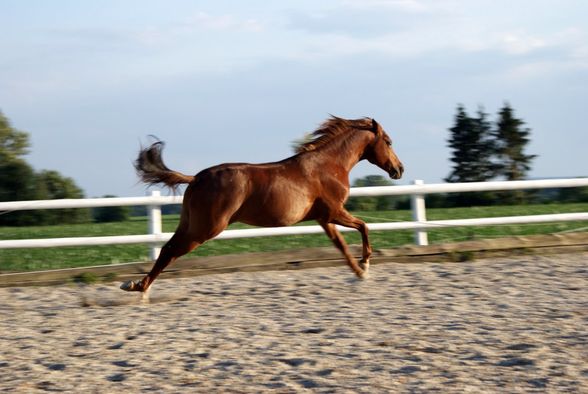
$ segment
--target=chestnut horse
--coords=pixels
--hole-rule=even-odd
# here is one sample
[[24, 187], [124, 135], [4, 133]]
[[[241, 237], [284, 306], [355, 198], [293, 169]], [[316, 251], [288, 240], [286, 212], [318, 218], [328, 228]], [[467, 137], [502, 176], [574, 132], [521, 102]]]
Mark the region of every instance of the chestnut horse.
[[[328, 236], [345, 257], [350, 268], [361, 279], [367, 274], [372, 251], [368, 238], [368, 229], [363, 221], [351, 215], [344, 207], [349, 191], [348, 172], [361, 160], [366, 159], [388, 173], [391, 178], [399, 179], [403, 172], [403, 166], [391, 147], [391, 139], [375, 120], [368, 118], [353, 120], [331, 117], [312, 134], [313, 139], [300, 145], [295, 155], [279, 162], [260, 164], [233, 163], [223, 164], [206, 169], [194, 176], [185, 175], [167, 168], [161, 157], [163, 142], [157, 142], [140, 152], [135, 167], [142, 181], [151, 184], [161, 183], [173, 189], [180, 184], [189, 184], [184, 195], [182, 211], [179, 224], [173, 236], [163, 247], [150, 273], [139, 281], [127, 281], [120, 286], [123, 290], [145, 292], [160, 273], [173, 261], [221, 233], [230, 223], [239, 222], [259, 226], [286, 226], [308, 220], [315, 220], [321, 225]], [[344, 239], [335, 225], [339, 225], [356, 229], [361, 233], [363, 247], [362, 258], [359, 264], [351, 254]]]

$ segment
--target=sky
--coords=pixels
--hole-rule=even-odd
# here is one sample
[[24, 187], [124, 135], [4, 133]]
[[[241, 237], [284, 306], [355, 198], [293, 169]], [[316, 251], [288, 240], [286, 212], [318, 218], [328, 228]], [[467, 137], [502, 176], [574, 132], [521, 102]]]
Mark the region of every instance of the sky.
[[[532, 132], [526, 153], [539, 155], [532, 164], [531, 178], [588, 176], [586, 111], [588, 100], [588, 3], [584, 0], [371, 0], [280, 1], [112, 0], [93, 1], [61, 0], [0, 0], [0, 109], [15, 128], [30, 133], [32, 148], [26, 159], [36, 170], [51, 169], [75, 180], [88, 197], [144, 195], [148, 190], [139, 183], [131, 163], [150, 134], [166, 142], [164, 157], [168, 167], [189, 174], [223, 162], [271, 162], [292, 155], [291, 143], [314, 129], [331, 114], [348, 118], [373, 117], [386, 129], [406, 170], [400, 185], [422, 178], [426, 183], [440, 183], [451, 171], [447, 142], [458, 104], [463, 104], [472, 116], [481, 106], [492, 120], [507, 101]], [[352, 179], [370, 174], [386, 175], [380, 169], [362, 161], [351, 173]]]

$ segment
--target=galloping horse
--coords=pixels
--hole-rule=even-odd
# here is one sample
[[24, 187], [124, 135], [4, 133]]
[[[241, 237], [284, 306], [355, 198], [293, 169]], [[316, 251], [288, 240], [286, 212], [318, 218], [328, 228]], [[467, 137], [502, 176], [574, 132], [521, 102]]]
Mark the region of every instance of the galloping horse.
[[[127, 281], [120, 286], [123, 290], [145, 292], [160, 273], [173, 261], [221, 233], [230, 223], [239, 222], [259, 226], [286, 226], [308, 220], [317, 220], [334, 244], [344, 255], [351, 270], [360, 278], [364, 278], [368, 271], [372, 250], [368, 238], [368, 229], [363, 221], [351, 215], [344, 207], [349, 191], [348, 172], [361, 160], [366, 159], [388, 173], [391, 178], [398, 179], [402, 176], [403, 166], [391, 147], [393, 141], [375, 120], [368, 118], [349, 120], [332, 116], [312, 133], [313, 139], [299, 146], [295, 155], [279, 162], [260, 164], [228, 163], [205, 169], [193, 177], [168, 169], [161, 157], [163, 142], [157, 142], [140, 152], [135, 167], [142, 181], [151, 184], [161, 183], [171, 188], [187, 183], [179, 225], [171, 239], [164, 245], [150, 273], [139, 281]], [[359, 264], [351, 254], [344, 239], [334, 225], [339, 225], [356, 229], [361, 233], [363, 247], [361, 260]]]

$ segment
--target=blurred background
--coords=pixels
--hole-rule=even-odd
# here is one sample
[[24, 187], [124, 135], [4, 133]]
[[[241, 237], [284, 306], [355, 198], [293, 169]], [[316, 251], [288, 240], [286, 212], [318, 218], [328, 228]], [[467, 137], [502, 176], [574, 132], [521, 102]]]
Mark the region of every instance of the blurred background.
[[[373, 117], [387, 130], [406, 169], [401, 185], [422, 178], [426, 183], [577, 177], [588, 175], [585, 148], [588, 144], [584, 115], [588, 92], [588, 3], [580, 0], [548, 1], [539, 0], [503, 1], [412, 0], [250, 1], [103, 1], [99, 2], [3, 0], [1, 4], [0, 52], [0, 201], [145, 195], [145, 186], [138, 183], [131, 163], [150, 133], [166, 141], [165, 160], [169, 167], [190, 174], [221, 162], [266, 162], [280, 160], [292, 154], [292, 145], [332, 114], [346, 118]], [[141, 207], [9, 212], [0, 215], [0, 238], [5, 239], [145, 232], [145, 209]], [[588, 191], [580, 188], [529, 192], [481, 193], [427, 196], [427, 207], [445, 209], [495, 205], [536, 207], [551, 204], [550, 210], [584, 212]], [[408, 197], [351, 198], [347, 208], [381, 220], [382, 216], [368, 213], [408, 209]], [[363, 162], [350, 174], [353, 186], [388, 185], [384, 172]], [[77, 257], [82, 262], [114, 262], [145, 258], [145, 252], [113, 257], [109, 253], [118, 247], [92, 248], [95, 258]], [[174, 231], [179, 206], [165, 207], [166, 231]], [[20, 264], [43, 266], [47, 251], [19, 258]], [[0, 250], [0, 270], [15, 262], [16, 251]], [[439, 240], [472, 237], [472, 229], [463, 234], [439, 236]], [[386, 213], [387, 220], [405, 220]], [[85, 227], [59, 228], [69, 224]], [[442, 215], [460, 216], [454, 211]]]

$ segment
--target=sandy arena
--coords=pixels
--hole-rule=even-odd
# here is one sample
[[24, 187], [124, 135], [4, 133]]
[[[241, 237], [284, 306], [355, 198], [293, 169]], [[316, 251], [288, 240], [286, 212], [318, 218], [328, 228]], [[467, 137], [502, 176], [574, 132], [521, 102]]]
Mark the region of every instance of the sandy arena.
[[588, 392], [588, 253], [547, 256], [517, 256], [512, 259], [496, 258], [464, 263], [383, 264], [372, 267], [370, 280], [357, 282], [346, 267], [291, 271], [223, 274], [184, 279], [158, 279], [150, 293], [150, 303], [141, 303], [137, 294], [120, 291], [116, 282], [108, 285], [0, 288], [0, 392], [140, 393], [145, 392], [257, 393], [262, 392], [295, 393], [299, 392], [342, 393], [436, 392], [445, 393]]

